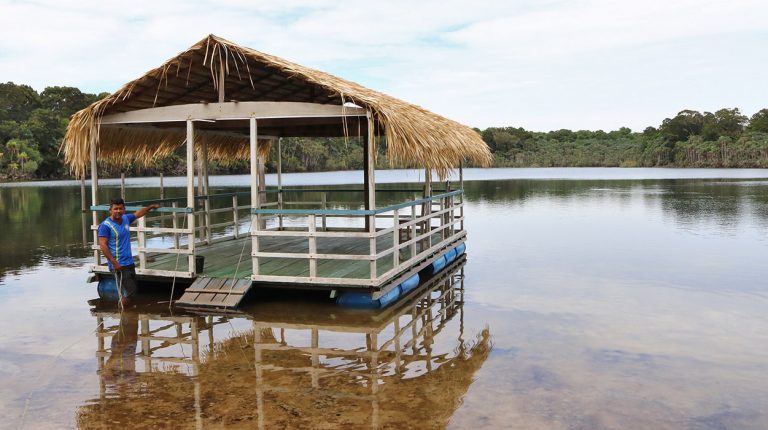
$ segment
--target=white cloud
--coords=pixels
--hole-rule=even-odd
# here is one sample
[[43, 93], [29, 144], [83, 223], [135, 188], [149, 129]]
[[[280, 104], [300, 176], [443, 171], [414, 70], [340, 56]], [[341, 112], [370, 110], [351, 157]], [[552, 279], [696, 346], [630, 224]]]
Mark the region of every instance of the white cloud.
[[93, 0], [65, 3], [50, 1], [25, 2], [0, 0], [0, 80], [30, 84], [39, 90], [48, 85], [71, 85], [92, 91], [112, 90], [154, 67], [212, 32], [235, 42], [345, 77], [424, 106], [472, 126], [515, 125], [532, 129], [646, 127], [684, 108], [708, 110], [737, 105], [749, 114], [765, 106], [768, 90], [759, 74], [768, 61], [767, 3], [747, 0], [669, 1], [466, 1], [420, 2], [406, 1], [341, 3], [329, 1], [292, 0], [280, 2], [229, 0], [215, 2], [135, 1], [127, 5]]

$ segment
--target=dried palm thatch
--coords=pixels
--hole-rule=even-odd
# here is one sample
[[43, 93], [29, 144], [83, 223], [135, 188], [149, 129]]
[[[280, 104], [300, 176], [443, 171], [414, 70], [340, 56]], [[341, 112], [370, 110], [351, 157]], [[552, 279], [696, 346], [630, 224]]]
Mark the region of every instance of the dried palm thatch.
[[[482, 166], [489, 165], [492, 158], [488, 148], [477, 133], [470, 128], [414, 105], [343, 79], [238, 45], [216, 36], [210, 35], [185, 51], [137, 79], [126, 84], [116, 92], [73, 115], [62, 144], [65, 161], [78, 176], [84, 175], [90, 160], [90, 148], [96, 144], [99, 160], [116, 163], [135, 161], [145, 163], [168, 154], [185, 141], [184, 128], [100, 127], [100, 119], [104, 115], [154, 107], [217, 101], [226, 88], [228, 99], [243, 101], [290, 101], [342, 105], [350, 103], [370, 110], [377, 130], [385, 137], [389, 163], [410, 167], [424, 167], [436, 170], [439, 176], [444, 177], [463, 160]], [[210, 158], [215, 159], [248, 159], [248, 138], [245, 134], [227, 133], [212, 133], [207, 136]], [[268, 152], [267, 141], [260, 142], [260, 151], [263, 156]], [[338, 126], [348, 135], [348, 124], [344, 122]]]

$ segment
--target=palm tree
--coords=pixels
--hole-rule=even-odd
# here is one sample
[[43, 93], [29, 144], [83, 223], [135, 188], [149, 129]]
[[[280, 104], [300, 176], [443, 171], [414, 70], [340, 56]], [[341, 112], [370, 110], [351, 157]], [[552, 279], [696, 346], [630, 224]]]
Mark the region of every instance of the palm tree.
[[24, 151], [23, 151], [19, 154], [18, 158], [21, 164], [21, 169], [23, 173], [24, 170], [24, 164], [29, 158], [26, 152]]

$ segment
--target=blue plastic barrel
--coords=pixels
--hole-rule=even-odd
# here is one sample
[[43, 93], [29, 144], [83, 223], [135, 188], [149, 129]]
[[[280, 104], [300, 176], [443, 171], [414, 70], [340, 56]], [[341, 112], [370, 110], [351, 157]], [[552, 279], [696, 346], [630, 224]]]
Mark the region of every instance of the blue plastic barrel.
[[379, 304], [382, 309], [386, 307], [397, 300], [400, 296], [401, 292], [401, 287], [397, 286], [386, 293], [379, 298]]
[[433, 262], [430, 267], [432, 275], [433, 274], [437, 273], [441, 270], [446, 266], [446, 260], [445, 255], [442, 255], [434, 261]]
[[378, 300], [372, 300], [370, 292], [358, 291], [352, 291], [348, 292], [345, 292], [339, 295], [337, 299], [337, 305], [344, 307], [362, 309], [375, 309], [380, 307], [380, 304]]
[[400, 286], [401, 290], [401, 294], [405, 294], [418, 286], [420, 281], [420, 277], [418, 273], [417, 273], [403, 282]]
[[[117, 279], [113, 276], [109, 276], [105, 277], [101, 277], [98, 284], [97, 289], [98, 294], [101, 299], [107, 301], [118, 301], [119, 299], [117, 284]], [[122, 292], [124, 297], [128, 295], [124, 287]]]
[[457, 258], [458, 254], [456, 248], [451, 248], [445, 255], [446, 260], [446, 264], [450, 264], [452, 262]]
[[465, 241], [461, 243], [454, 249], [457, 251], [457, 256], [458, 256], [464, 253], [466, 249]]

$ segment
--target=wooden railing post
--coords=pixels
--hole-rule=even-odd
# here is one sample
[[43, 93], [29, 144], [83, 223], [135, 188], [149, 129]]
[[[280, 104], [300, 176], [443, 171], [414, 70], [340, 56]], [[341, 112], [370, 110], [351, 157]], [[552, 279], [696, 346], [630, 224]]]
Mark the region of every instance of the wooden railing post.
[[[442, 232], [441, 237], [442, 235], [443, 240], [447, 239], [450, 235], [448, 219], [449, 213], [445, 212], [441, 214], [441, 224]], [[448, 207], [449, 202], [448, 201], [449, 197], [445, 197], [440, 200], [441, 204], [440, 208], [442, 212], [449, 208]]]
[[316, 228], [316, 217], [313, 213], [308, 216], [308, 229], [309, 235], [308, 240], [309, 255], [309, 275], [311, 279], [317, 277], [317, 261], [315, 255], [317, 252], [317, 237], [315, 236]]
[[234, 228], [233, 233], [233, 237], [238, 240], [239, 232], [238, 207], [238, 197], [235, 193], [232, 198], [233, 210], [233, 224]]
[[[178, 229], [178, 221], [177, 212], [174, 211], [172, 214], [172, 226], [174, 229]], [[173, 233], [174, 245], [174, 249], [178, 250], [180, 246], [179, 245], [179, 235], [178, 231]], [[178, 207], [178, 202], [174, 201], [173, 203], [172, 201], [172, 207], [175, 209], [179, 208]]]
[[206, 196], [204, 203], [205, 219], [204, 225], [205, 239], [205, 243], [208, 244], [210, 243], [212, 235], [211, 223], [210, 210], [211, 210], [210, 203], [210, 196]]
[[416, 255], [417, 248], [416, 247], [417, 243], [414, 239], [418, 233], [416, 223], [416, 206], [414, 203], [411, 207], [411, 224], [409, 228], [411, 233], [409, 239], [411, 241], [410, 248], [410, 259], [414, 259]]
[[189, 251], [188, 260], [188, 272], [195, 276], [195, 235], [196, 231], [195, 226], [195, 218], [194, 209], [196, 205], [194, 193], [194, 125], [192, 120], [186, 120], [186, 164], [187, 172], [186, 176], [187, 182], [187, 190], [186, 207], [191, 208], [192, 212], [187, 213], [188, 242], [187, 246]]
[[145, 252], [146, 244], [146, 217], [142, 217], [138, 219], [138, 234], [139, 256], [139, 269], [146, 269], [146, 250]]
[[[327, 210], [327, 193], [322, 191], [321, 196], [321, 206], [323, 210]], [[327, 218], [325, 214], [323, 214], [322, 217], [322, 229], [323, 231], [327, 231], [327, 223], [326, 218]]]
[[377, 279], [377, 262], [376, 258], [377, 250], [376, 225], [376, 216], [367, 216], [369, 227], [369, 254], [371, 258], [370, 263], [370, 279], [373, 280]]
[[395, 209], [393, 213], [393, 221], [394, 225], [393, 238], [393, 268], [399, 266], [400, 262], [400, 245], [399, 247], [400, 239], [400, 231], [399, 210]]

